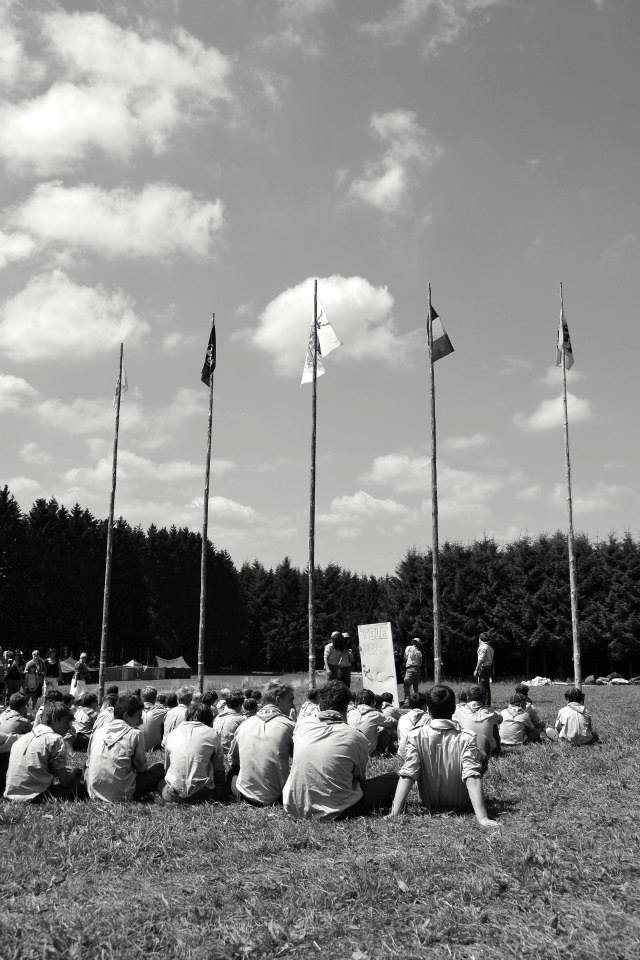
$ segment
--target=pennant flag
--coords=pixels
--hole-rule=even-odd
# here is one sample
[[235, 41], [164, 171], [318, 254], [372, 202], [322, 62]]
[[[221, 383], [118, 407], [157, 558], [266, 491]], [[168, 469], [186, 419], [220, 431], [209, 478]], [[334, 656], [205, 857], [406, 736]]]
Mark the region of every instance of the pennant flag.
[[432, 358], [434, 362], [454, 352], [454, 349], [438, 314], [432, 304], [430, 318], [432, 333]]
[[[327, 317], [324, 308], [318, 304], [317, 328], [318, 346], [316, 376], [320, 377], [326, 372], [321, 359], [327, 356], [342, 345]], [[312, 382], [313, 375], [314, 332], [312, 320], [301, 381], [301, 385]]]
[[560, 315], [558, 333], [557, 351], [556, 366], [562, 366], [562, 355], [564, 350], [565, 360], [565, 369], [570, 370], [574, 363], [574, 359], [569, 331], [563, 308], [561, 308]]
[[204, 363], [201, 373], [201, 381], [209, 388], [211, 379], [216, 366], [216, 343], [215, 322], [213, 320]]

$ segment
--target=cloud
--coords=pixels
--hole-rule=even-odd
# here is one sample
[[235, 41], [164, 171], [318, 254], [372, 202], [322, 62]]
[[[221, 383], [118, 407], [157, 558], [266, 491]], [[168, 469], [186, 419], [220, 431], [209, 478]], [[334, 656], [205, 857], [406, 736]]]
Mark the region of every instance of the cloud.
[[37, 395], [37, 391], [28, 382], [22, 378], [7, 374], [0, 374], [0, 411], [15, 410], [23, 406], [25, 402], [31, 400]]
[[92, 184], [65, 187], [59, 180], [39, 185], [25, 202], [11, 212], [10, 221], [43, 241], [87, 248], [110, 257], [168, 257], [175, 254], [191, 257], [204, 258], [212, 255], [216, 238], [224, 224], [223, 205], [221, 201], [204, 201], [196, 199], [190, 191], [165, 183], [149, 183], [138, 193], [122, 187], [109, 191]]
[[19, 83], [28, 83], [40, 80], [44, 73], [43, 65], [33, 60], [27, 55], [24, 47], [23, 34], [12, 16], [15, 3], [5, 0], [0, 11], [2, 22], [0, 26], [0, 88], [11, 89]]
[[[508, 3], [510, 0], [402, 0], [379, 21], [365, 23], [361, 27], [362, 31], [392, 43], [402, 43], [415, 36], [424, 36], [424, 50], [426, 55], [436, 53], [441, 46], [453, 43], [468, 26], [477, 12]], [[422, 22], [426, 21], [423, 29]]]
[[629, 233], [610, 243], [605, 247], [601, 255], [601, 261], [607, 263], [615, 263], [633, 257], [637, 258], [638, 246], [640, 239], [636, 233]]
[[173, 331], [163, 337], [161, 345], [164, 352], [171, 353], [188, 346], [191, 346], [196, 340], [195, 336], [185, 334], [179, 331]]
[[230, 60], [213, 47], [208, 48], [183, 29], [175, 29], [165, 38], [156, 36], [148, 23], [140, 32], [120, 27], [99, 13], [67, 13], [59, 10], [40, 18], [48, 62], [55, 63], [59, 80], [42, 93], [16, 103], [5, 101], [0, 104], [0, 152], [14, 171], [22, 174], [31, 168], [42, 175], [71, 168], [94, 150], [125, 161], [135, 149], [145, 146], [157, 154], [163, 151], [177, 127], [202, 115], [209, 117], [216, 102], [230, 98], [227, 83], [231, 68]]
[[34, 252], [37, 246], [35, 240], [31, 237], [23, 233], [6, 233], [0, 230], [0, 269], [4, 269], [10, 262], [16, 261], [30, 257]]
[[0, 351], [16, 362], [65, 359], [77, 360], [114, 350], [120, 342], [126, 341], [131, 347], [137, 345], [150, 328], [148, 324], [137, 316], [133, 302], [128, 295], [117, 289], [111, 293], [101, 286], [88, 287], [75, 284], [63, 271], [55, 270], [50, 273], [32, 277], [24, 289], [5, 302], [0, 311]]
[[361, 478], [364, 482], [391, 486], [396, 492], [408, 492], [426, 489], [429, 482], [429, 460], [425, 457], [412, 457], [406, 454], [388, 454], [376, 457], [373, 462], [372, 469]]
[[[124, 449], [120, 449], [118, 457], [118, 482], [144, 482], [153, 481], [169, 483], [178, 483], [194, 479], [203, 480], [204, 469], [202, 464], [181, 460], [158, 462]], [[96, 464], [90, 467], [77, 467], [69, 470], [62, 476], [66, 483], [90, 485], [102, 484], [111, 478], [112, 468], [112, 457], [108, 455], [100, 458]], [[214, 475], [220, 476], [232, 469], [234, 465], [231, 461], [214, 460], [212, 468]]]
[[442, 444], [443, 449], [455, 451], [460, 451], [482, 447], [488, 445], [489, 439], [487, 435], [479, 432], [469, 436], [454, 436], [445, 439]]
[[[35, 405], [34, 409], [41, 422], [48, 426], [76, 435], [104, 432], [112, 434], [114, 426], [114, 413], [111, 396], [93, 399], [77, 398], [69, 403], [56, 398], [47, 399]], [[142, 420], [142, 410], [138, 403], [128, 399], [121, 404], [121, 427], [132, 428], [140, 424]]]
[[[576, 514], [588, 514], [609, 511], [617, 506], [617, 501], [624, 497], [631, 495], [633, 491], [628, 486], [607, 484], [598, 481], [594, 486], [586, 490], [572, 492], [572, 503]], [[567, 493], [565, 484], [557, 484], [554, 488], [552, 500], [556, 506], [565, 506]]]
[[534, 484], [521, 489], [521, 490], [516, 493], [516, 499], [522, 501], [532, 501], [541, 499], [542, 495], [542, 487], [538, 484]]
[[[547, 386], [557, 387], [562, 385], [563, 377], [561, 368], [554, 365], [548, 367], [542, 377], [537, 378], [537, 382], [542, 385]], [[576, 381], [584, 379], [584, 374], [578, 370], [574, 368], [566, 371], [567, 381]]]
[[408, 517], [410, 513], [409, 509], [405, 506], [392, 499], [378, 499], [360, 489], [355, 494], [332, 498], [329, 513], [320, 514], [318, 518], [319, 522], [329, 525], [343, 525], [347, 526], [367, 521], [393, 518], [395, 519]]
[[20, 495], [21, 494], [29, 496], [40, 489], [41, 485], [35, 479], [19, 476], [9, 478], [6, 482], [12, 494]]
[[[554, 398], [543, 400], [532, 414], [528, 415], [521, 413], [516, 413], [513, 418], [514, 424], [523, 431], [536, 432], [559, 428], [563, 422], [563, 407], [562, 396]], [[595, 414], [591, 402], [587, 399], [579, 398], [568, 392], [567, 397], [568, 415], [571, 423], [588, 422], [594, 419]]]
[[383, 144], [383, 152], [381, 157], [367, 166], [363, 177], [353, 180], [348, 189], [349, 196], [387, 214], [399, 212], [405, 205], [412, 183], [412, 172], [433, 166], [443, 152], [439, 146], [428, 142], [426, 131], [418, 124], [416, 115], [413, 111], [397, 110], [382, 114], [373, 114], [370, 119], [370, 129], [373, 136]]
[[507, 376], [525, 371], [530, 370], [532, 366], [531, 361], [526, 358], [508, 355], [498, 356], [498, 364], [500, 365], [499, 374], [503, 376]]
[[20, 452], [20, 456], [26, 463], [37, 466], [43, 466], [50, 465], [55, 460], [52, 456], [44, 451], [34, 442], [28, 442], [21, 447]]
[[[318, 280], [318, 296], [330, 322], [344, 346], [327, 360], [327, 365], [349, 358], [359, 360], [378, 359], [398, 364], [407, 356], [410, 341], [397, 333], [392, 313], [394, 300], [386, 287], [375, 287], [364, 278], [335, 275]], [[296, 286], [281, 293], [265, 307], [258, 319], [258, 326], [248, 334], [248, 339], [254, 347], [270, 355], [277, 373], [286, 376], [301, 375], [313, 312], [313, 279], [309, 278]]]
[[278, 0], [278, 5], [282, 16], [286, 18], [301, 19], [318, 14], [334, 6], [336, 0]]

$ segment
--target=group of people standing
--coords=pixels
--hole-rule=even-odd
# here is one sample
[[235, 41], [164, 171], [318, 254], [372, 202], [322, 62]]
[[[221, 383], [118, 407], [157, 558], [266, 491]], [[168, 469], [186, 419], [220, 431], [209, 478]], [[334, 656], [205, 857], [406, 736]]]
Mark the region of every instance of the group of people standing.
[[[0, 648], [0, 703], [6, 706], [12, 694], [19, 692], [23, 693], [33, 707], [42, 696], [45, 690], [57, 690], [63, 679], [61, 663], [56, 649], [50, 647], [45, 658], [41, 654], [40, 648], [33, 650], [28, 661], [20, 650], [7, 649], [3, 651]], [[70, 688], [72, 695], [79, 696], [90, 682], [92, 673], [87, 654], [82, 653], [73, 670]]]

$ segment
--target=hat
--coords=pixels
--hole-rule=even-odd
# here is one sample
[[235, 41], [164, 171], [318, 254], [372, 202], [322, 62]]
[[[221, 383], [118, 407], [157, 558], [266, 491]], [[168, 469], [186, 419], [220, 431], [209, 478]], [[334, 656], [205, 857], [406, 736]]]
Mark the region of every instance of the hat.
[[333, 631], [331, 634], [331, 640], [341, 637], [341, 633], [338, 631]]
[[81, 653], [80, 655], [80, 659], [86, 659], [88, 655], [86, 654], [88, 653]]
[[342, 635], [343, 638], [349, 638], [350, 640], [350, 634], [347, 632], [343, 632]]

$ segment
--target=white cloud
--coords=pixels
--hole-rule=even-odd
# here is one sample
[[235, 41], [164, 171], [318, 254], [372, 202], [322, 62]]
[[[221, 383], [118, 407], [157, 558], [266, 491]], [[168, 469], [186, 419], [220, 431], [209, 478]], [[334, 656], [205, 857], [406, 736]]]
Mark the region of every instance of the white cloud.
[[[234, 523], [250, 524], [264, 520], [254, 508], [223, 496], [210, 496], [209, 501], [210, 520], [219, 523], [225, 523], [230, 521]], [[201, 512], [203, 504], [203, 497], [197, 497], [191, 502], [191, 506]]]
[[173, 331], [163, 337], [161, 345], [164, 352], [171, 353], [179, 349], [191, 346], [196, 340], [195, 336], [182, 333], [179, 331]]
[[54, 458], [49, 454], [41, 449], [36, 442], [28, 442], [21, 447], [20, 452], [20, 456], [26, 463], [37, 466], [45, 466], [53, 463]]
[[22, 173], [31, 168], [42, 174], [68, 169], [96, 149], [111, 157], [126, 160], [137, 147], [145, 146], [157, 153], [163, 151], [177, 127], [200, 115], [210, 116], [216, 101], [228, 99], [227, 81], [231, 68], [230, 61], [214, 48], [208, 48], [183, 29], [174, 29], [166, 39], [156, 36], [148, 25], [140, 32], [118, 26], [99, 13], [67, 13], [59, 10], [43, 17], [41, 24], [48, 57], [57, 64], [60, 79], [43, 93], [17, 103], [5, 102], [0, 105], [0, 152], [15, 171]]
[[0, 411], [13, 410], [19, 409], [28, 401], [32, 399], [37, 395], [37, 391], [28, 382], [22, 378], [7, 374], [0, 374]]
[[[629, 487], [622, 485], [615, 485], [598, 482], [592, 487], [582, 491], [572, 491], [572, 504], [576, 514], [587, 514], [610, 511], [619, 505], [615, 502], [633, 493]], [[553, 493], [553, 501], [557, 506], [566, 505], [566, 499], [567, 493], [565, 484], [556, 484]]]
[[523, 501], [532, 501], [541, 499], [542, 495], [542, 487], [538, 484], [533, 484], [519, 490], [516, 494], [516, 499]]
[[[76, 435], [89, 434], [103, 431], [112, 434], [114, 427], [114, 413], [111, 396], [93, 399], [77, 398], [69, 403], [56, 398], [47, 399], [33, 407], [41, 422], [48, 426]], [[121, 406], [121, 427], [133, 428], [142, 422], [142, 412], [139, 403], [126, 399]]]
[[524, 371], [530, 370], [532, 366], [531, 361], [523, 357], [506, 355], [498, 357], [498, 364], [500, 365], [499, 374], [505, 376]]
[[[344, 345], [326, 361], [327, 369], [335, 360], [350, 359], [364, 360], [374, 358], [397, 364], [408, 354], [409, 340], [396, 332], [392, 311], [394, 300], [386, 287], [375, 287], [364, 278], [335, 275], [318, 281], [318, 297], [332, 326]], [[301, 376], [310, 327], [313, 320], [313, 279], [309, 278], [296, 286], [281, 293], [265, 307], [258, 320], [258, 326], [248, 335], [252, 346], [271, 355], [278, 374]]]
[[[563, 422], [563, 407], [562, 396], [554, 398], [543, 400], [532, 414], [515, 413], [513, 421], [516, 426], [525, 431], [534, 432], [560, 428]], [[595, 414], [591, 403], [588, 399], [580, 398], [568, 392], [567, 397], [569, 423], [588, 422], [594, 419]]]
[[13, 17], [13, 8], [18, 5], [11, 1], [4, 0], [0, 9], [0, 16], [2, 20], [0, 27], [0, 87], [12, 88], [19, 82], [30, 82], [39, 80], [45, 71], [41, 63], [32, 60], [26, 53], [24, 48], [23, 35]]
[[408, 517], [410, 513], [407, 507], [391, 499], [378, 499], [360, 489], [355, 494], [332, 498], [330, 506], [330, 512], [319, 515], [318, 521], [328, 525], [342, 525], [349, 526], [363, 521]]
[[446, 438], [441, 445], [443, 449], [454, 451], [463, 451], [469, 449], [473, 449], [485, 446], [489, 443], [488, 435], [478, 432], [472, 435], [466, 436], [454, 436]]
[[361, 478], [365, 482], [391, 486], [395, 490], [399, 492], [408, 492], [426, 489], [430, 482], [429, 467], [429, 460], [425, 457], [412, 457], [406, 454], [387, 454], [375, 458], [371, 470]]
[[19, 476], [9, 478], [6, 482], [9, 489], [14, 495], [17, 494], [30, 495], [40, 489], [41, 485], [36, 481], [31, 478]]
[[439, 146], [428, 142], [427, 133], [418, 123], [414, 111], [396, 110], [382, 114], [373, 114], [370, 119], [371, 132], [383, 145], [382, 157], [367, 165], [364, 176], [355, 180], [350, 184], [348, 192], [350, 196], [385, 213], [395, 213], [401, 210], [406, 203], [412, 183], [413, 173], [433, 165], [444, 152]]
[[62, 271], [57, 270], [31, 278], [24, 289], [5, 302], [0, 312], [0, 351], [15, 361], [70, 359], [77, 360], [115, 349], [121, 341], [135, 347], [149, 330], [149, 325], [135, 314], [133, 301], [121, 290], [108, 291], [101, 287], [87, 287], [76, 284]]
[[[363, 24], [361, 29], [372, 36], [379, 36], [390, 43], [401, 43], [414, 36], [424, 36], [424, 49], [426, 54], [436, 53], [441, 46], [453, 43], [463, 30], [467, 28], [476, 12], [485, 10], [495, 6], [507, 4], [510, 0], [402, 0], [380, 20]], [[421, 25], [425, 21], [424, 29]]]
[[[537, 382], [544, 386], [548, 386], [557, 387], [562, 385], [563, 377], [561, 367], [555, 365], [547, 367], [544, 375], [538, 378]], [[583, 380], [585, 375], [580, 371], [574, 368], [566, 371], [567, 382]]]
[[[129, 481], [144, 482], [153, 481], [173, 483], [195, 479], [203, 479], [204, 469], [201, 464], [180, 460], [157, 462], [122, 448], [118, 455], [118, 481]], [[95, 465], [87, 468], [77, 467], [69, 470], [62, 476], [67, 483], [89, 485], [106, 481], [111, 477], [112, 459], [110, 455], [101, 457]], [[230, 461], [213, 461], [213, 473], [221, 475], [234, 467]]]
[[213, 254], [215, 240], [224, 223], [222, 201], [199, 201], [190, 191], [167, 183], [149, 183], [138, 193], [122, 187], [109, 191], [92, 184], [66, 187], [59, 181], [40, 184], [29, 198], [10, 213], [11, 222], [45, 241], [88, 248], [111, 257], [167, 257], [174, 254], [203, 258]]
[[34, 252], [37, 246], [36, 242], [32, 237], [22, 233], [6, 233], [0, 229], [0, 269], [4, 269], [10, 262], [16, 261], [30, 257]]

